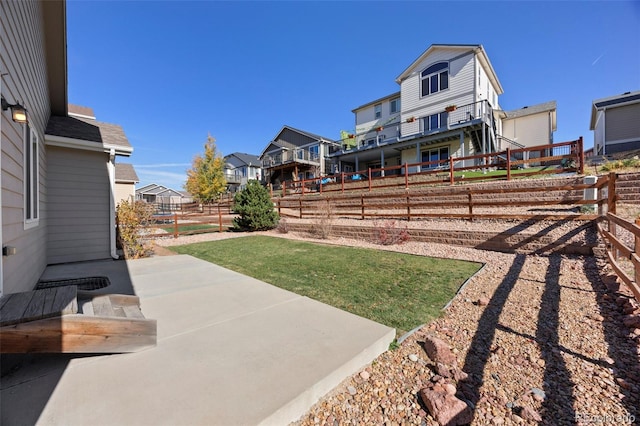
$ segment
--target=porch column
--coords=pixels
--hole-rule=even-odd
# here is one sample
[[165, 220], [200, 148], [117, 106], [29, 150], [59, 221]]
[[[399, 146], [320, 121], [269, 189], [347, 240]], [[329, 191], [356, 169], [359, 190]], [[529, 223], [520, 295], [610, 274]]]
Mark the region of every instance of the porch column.
[[353, 171], [359, 171], [359, 160], [357, 154], [355, 157], [355, 170]]
[[[460, 132], [460, 157], [465, 157], [464, 146], [464, 136], [463, 132]], [[461, 167], [465, 167], [465, 164], [464, 159], [461, 163]]]
[[[420, 142], [416, 143], [416, 161], [417, 163], [421, 163], [421, 157], [420, 146]], [[421, 166], [419, 165], [418, 164], [416, 172], [419, 173], [421, 172]]]
[[[381, 150], [381, 168], [383, 168], [384, 170], [385, 164], [384, 150]], [[381, 176], [384, 177], [385, 175], [385, 173], [383, 169], [381, 172]]]

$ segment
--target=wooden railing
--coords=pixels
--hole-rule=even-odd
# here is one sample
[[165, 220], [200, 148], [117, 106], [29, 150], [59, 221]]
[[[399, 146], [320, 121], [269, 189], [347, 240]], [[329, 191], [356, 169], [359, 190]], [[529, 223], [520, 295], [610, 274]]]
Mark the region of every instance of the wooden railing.
[[[607, 197], [598, 201], [598, 211], [601, 216], [597, 226], [599, 233], [606, 242], [606, 250], [608, 262], [619, 278], [631, 291], [639, 303], [640, 301], [640, 218], [636, 218], [634, 223], [617, 215], [616, 173], [612, 173], [600, 179], [596, 185], [601, 190], [606, 189]], [[625, 232], [630, 233], [633, 247], [629, 247], [621, 238], [620, 228]], [[628, 269], [623, 266], [622, 261], [629, 265]], [[607, 223], [607, 229], [603, 228], [603, 223]], [[604, 210], [606, 205], [606, 213]]]
[[[152, 230], [155, 232], [146, 234], [148, 238], [156, 238], [170, 236], [176, 238], [181, 235], [190, 235], [215, 232], [224, 232], [233, 226], [232, 205], [228, 203], [221, 203], [199, 205], [196, 211], [191, 212], [184, 210], [180, 213], [176, 212], [172, 214], [157, 215], [153, 215], [149, 223], [141, 228]], [[157, 229], [164, 229], [165, 233], [157, 233]]]
[[[526, 177], [563, 172], [571, 172], [584, 173], [584, 162], [583, 143], [582, 137], [577, 140], [547, 145], [515, 149], [508, 148], [504, 151], [464, 157], [451, 157], [445, 160], [437, 160], [379, 168], [369, 168], [365, 170], [296, 181], [283, 181], [279, 192], [270, 187], [272, 198], [277, 195], [322, 193], [329, 192], [344, 192], [354, 190], [358, 191], [403, 186], [407, 189], [413, 185], [438, 184], [447, 183], [451, 185], [460, 182], [467, 182], [496, 179], [501, 180], [511, 180], [515, 174], [512, 169], [518, 169], [517, 177]], [[478, 176], [464, 176], [464, 171], [479, 171], [484, 174]], [[505, 173], [495, 174], [486, 174], [491, 169], [503, 169]], [[528, 167], [537, 167], [546, 166], [543, 170], [524, 171]], [[414, 176], [422, 177], [417, 180]]]
[[274, 201], [280, 215], [301, 218], [315, 217], [323, 213], [321, 207], [324, 202], [329, 201], [334, 216], [360, 219], [375, 218], [399, 218], [409, 220], [417, 218], [462, 218], [471, 220], [481, 218], [571, 220], [569, 219], [594, 220], [598, 218], [595, 212], [586, 214], [579, 212], [566, 214], [534, 213], [524, 213], [514, 214], [479, 212], [480, 210], [489, 208], [493, 210], [503, 207], [578, 206], [594, 205], [598, 200], [585, 199], [584, 190], [595, 189], [597, 184], [576, 184], [572, 185], [542, 186], [536, 185], [514, 188], [486, 189], [467, 187], [444, 188], [440, 190], [426, 190], [395, 194], [362, 193], [355, 195], [326, 195], [322, 197], [296, 197], [276, 198]]

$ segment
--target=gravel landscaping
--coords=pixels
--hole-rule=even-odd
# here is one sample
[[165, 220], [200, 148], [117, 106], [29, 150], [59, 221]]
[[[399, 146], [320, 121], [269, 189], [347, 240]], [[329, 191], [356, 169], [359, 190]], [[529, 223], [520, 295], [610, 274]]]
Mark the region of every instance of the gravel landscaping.
[[[640, 416], [640, 309], [625, 290], [619, 287], [603, 260], [594, 256], [574, 257], [559, 255], [544, 256], [500, 253], [447, 245], [410, 242], [400, 245], [382, 247], [369, 242], [335, 238], [318, 242], [362, 247], [381, 248], [412, 254], [483, 262], [487, 265], [470, 280], [438, 319], [420, 328], [401, 342], [396, 349], [387, 351], [359, 373], [349, 378], [318, 402], [296, 425], [391, 424], [434, 425], [438, 423], [419, 395], [422, 388], [438, 386], [471, 407], [472, 424], [638, 424]], [[456, 359], [447, 366], [436, 364], [427, 354], [422, 343], [434, 337], [440, 339], [450, 347]], [[157, 240], [156, 244], [166, 246], [240, 236], [244, 234], [222, 233]], [[513, 225], [495, 221], [475, 222], [457, 221], [456, 229], [495, 229]], [[308, 235], [270, 231], [263, 234], [287, 238], [313, 240]], [[565, 223], [551, 232], [570, 232], [570, 224]], [[444, 226], [437, 221], [419, 221], [420, 226]], [[529, 227], [528, 232], [544, 232], [545, 224]]]

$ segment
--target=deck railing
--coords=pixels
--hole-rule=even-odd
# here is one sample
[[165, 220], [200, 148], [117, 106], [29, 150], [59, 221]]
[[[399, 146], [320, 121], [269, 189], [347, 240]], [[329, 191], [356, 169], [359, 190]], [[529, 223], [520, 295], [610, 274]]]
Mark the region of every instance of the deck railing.
[[[571, 172], [584, 173], [583, 141], [580, 137], [578, 140], [526, 148], [512, 149], [508, 148], [504, 151], [464, 157], [451, 157], [444, 159], [379, 168], [373, 168], [352, 172], [345, 172], [331, 176], [319, 177], [294, 181], [282, 181], [279, 193], [283, 196], [296, 193], [303, 194], [334, 192], [358, 191], [403, 186], [407, 189], [413, 185], [438, 184], [447, 183], [451, 185], [461, 182], [496, 179], [501, 180], [511, 180], [516, 174], [520, 177]], [[270, 187], [272, 197], [277, 194], [276, 189]], [[499, 173], [486, 173], [492, 170], [503, 170]], [[475, 176], [466, 172], [481, 172]]]

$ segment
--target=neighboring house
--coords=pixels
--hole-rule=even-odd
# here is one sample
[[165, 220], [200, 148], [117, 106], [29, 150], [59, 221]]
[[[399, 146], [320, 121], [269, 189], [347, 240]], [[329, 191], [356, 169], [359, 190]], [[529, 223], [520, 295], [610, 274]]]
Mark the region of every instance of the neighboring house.
[[594, 100], [592, 106], [590, 129], [594, 131], [594, 154], [598, 156], [615, 154], [633, 150], [640, 149], [640, 91], [628, 92], [621, 95]]
[[[517, 112], [506, 113], [500, 109], [498, 97], [503, 93], [503, 89], [482, 45], [454, 45], [439, 44], [431, 46], [424, 52], [396, 78], [400, 91], [354, 108], [356, 133], [341, 141], [340, 149], [328, 154], [335, 169], [345, 172], [431, 161], [441, 161], [428, 167], [443, 166], [450, 157], [460, 157], [493, 152], [509, 147], [516, 148], [526, 144], [513, 142], [502, 136], [504, 118], [510, 120], [509, 124], [514, 130], [520, 126], [530, 126], [529, 122], [538, 123], [538, 115], [549, 113], [548, 109], [538, 111], [534, 114]], [[543, 106], [552, 109], [553, 123], [544, 127], [545, 139], [534, 135], [518, 134], [518, 138], [532, 143], [536, 139], [544, 140], [543, 144], [552, 143], [552, 133], [555, 128], [555, 101]], [[462, 164], [458, 162], [455, 166], [471, 166], [475, 164]]]
[[178, 205], [183, 203], [192, 202], [192, 197], [185, 193], [167, 187], [162, 185], [154, 184], [150, 184], [135, 190], [135, 196], [136, 200], [143, 200], [149, 203], [156, 203], [163, 204]]
[[4, 1], [0, 3], [0, 42], [2, 83], [0, 89], [4, 103], [19, 103], [26, 108], [28, 124], [12, 120], [11, 109], [2, 110], [0, 124], [2, 139], [0, 154], [2, 195], [0, 199], [1, 225], [0, 230], [3, 252], [0, 268], [0, 293], [11, 293], [32, 290], [47, 264], [72, 262], [116, 257], [114, 188], [115, 184], [115, 159], [117, 155], [129, 156], [133, 150], [120, 126], [96, 121], [92, 118], [68, 115], [67, 95], [66, 7], [64, 1]]
[[139, 181], [139, 179], [132, 164], [120, 163], [115, 163], [115, 202], [116, 206], [123, 201], [127, 201], [131, 202], [135, 200], [135, 186]]
[[505, 111], [502, 117], [502, 132], [501, 137], [513, 142], [512, 145], [523, 147], [528, 147], [545, 145], [553, 143], [553, 134], [557, 129], [557, 122], [556, 101], [552, 101], [531, 106], [526, 106], [520, 109], [509, 111]]
[[265, 182], [278, 186], [282, 181], [298, 180], [321, 176], [334, 170], [329, 170], [326, 157], [337, 149], [338, 144], [333, 140], [285, 125], [263, 151], [260, 156]]
[[260, 180], [263, 176], [260, 159], [257, 155], [235, 152], [224, 157], [225, 165], [224, 172], [229, 192], [235, 192], [244, 188], [249, 180]]

